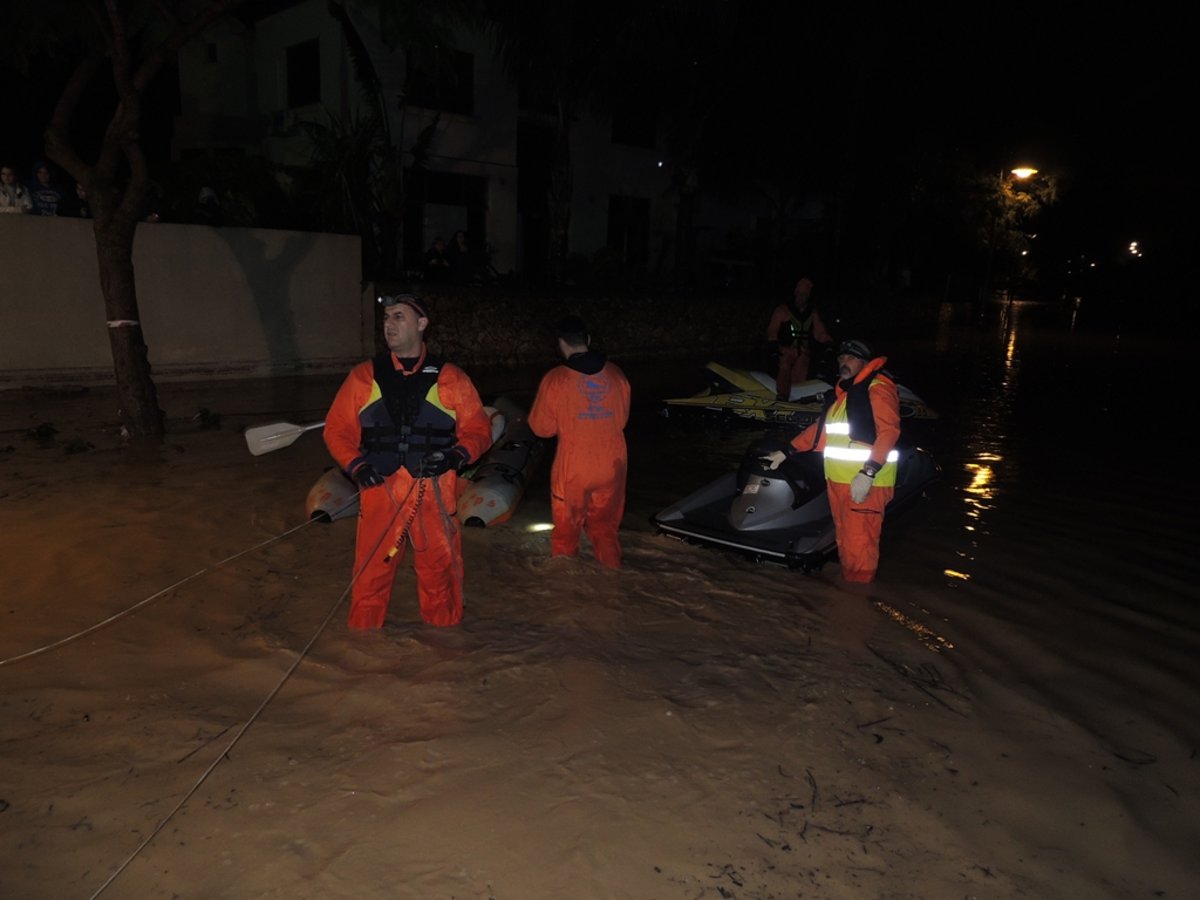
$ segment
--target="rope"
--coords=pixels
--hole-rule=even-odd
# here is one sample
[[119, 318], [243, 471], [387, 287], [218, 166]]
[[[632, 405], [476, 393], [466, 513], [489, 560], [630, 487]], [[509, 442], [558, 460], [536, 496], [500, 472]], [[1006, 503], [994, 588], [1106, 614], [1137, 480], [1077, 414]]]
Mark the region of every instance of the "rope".
[[310, 520], [298, 526], [204, 568], [149, 596], [129, 607], [83, 630], [37, 649], [9, 658], [0, 660], [0, 667], [38, 656], [86, 636], [132, 613], [181, 586], [223, 566], [243, 556], [291, 535], [311, 525], [316, 520]]
[[[233, 748], [283, 687], [307, 655], [351, 590], [365, 568], [366, 561], [353, 575], [349, 583], [332, 606], [312, 636], [291, 665], [272, 689], [224, 748], [173, 808], [91, 896], [89, 900], [99, 897], [155, 838], [196, 792]], [[395, 507], [392, 519], [382, 531], [370, 553], [363, 558], [367, 561], [376, 552], [389, 532], [412, 489], [397, 503], [389, 485], [384, 485]]]
[[240, 740], [263, 711], [280, 691], [309, 652], [351, 590], [360, 572], [356, 572], [350, 583], [340, 595], [307, 643], [289, 668], [233, 737], [182, 798], [150, 833], [90, 897], [89, 900], [95, 900], [133, 861], [154, 839], [195, 793]]
[[[352, 589], [365, 567], [365, 561], [331, 607], [312, 636], [280, 679], [216, 757], [173, 808], [165, 815], [148, 835], [90, 896], [89, 900], [99, 897], [161, 832], [230, 753], [243, 736], [284, 686], [308, 654]], [[313, 523], [316, 519], [311, 519], [297, 527], [200, 570], [119, 613], [76, 634], [34, 651], [4, 660], [0, 660], [0, 666], [38, 655], [95, 631], [127, 615], [176, 588], [240, 557], [299, 531]], [[395, 508], [392, 520], [382, 532], [371, 552], [364, 559], [369, 559], [378, 549], [392, 529], [395, 520], [416, 484], [412, 484], [404, 497], [398, 503], [389, 486], [385, 486]], [[417, 499], [412, 512], [397, 540], [397, 547], [407, 534], [423, 498], [426, 479], [417, 479], [420, 485]], [[435, 482], [435, 491], [440, 509], [445, 513], [445, 509]]]

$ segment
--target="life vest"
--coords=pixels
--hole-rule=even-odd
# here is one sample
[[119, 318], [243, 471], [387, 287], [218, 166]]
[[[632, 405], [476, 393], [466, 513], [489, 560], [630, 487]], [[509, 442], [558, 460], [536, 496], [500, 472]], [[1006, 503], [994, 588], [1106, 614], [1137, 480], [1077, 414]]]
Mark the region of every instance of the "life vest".
[[[839, 401], [836, 390], [826, 392], [823, 428], [827, 434], [823, 453], [825, 474], [830, 481], [848, 484], [870, 458], [870, 449], [876, 439], [876, 429], [869, 393], [872, 384], [887, 375], [877, 370], [867, 377], [856, 382], [844, 391]], [[899, 454], [894, 448], [874, 478], [874, 484], [881, 487], [893, 487], [896, 483]]]
[[802, 350], [806, 348], [811, 338], [815, 308], [810, 304], [799, 314], [789, 305], [789, 318], [780, 326], [778, 341], [781, 346], [796, 346]]
[[440, 402], [437, 383], [443, 364], [442, 359], [426, 356], [416, 372], [407, 375], [393, 365], [391, 353], [384, 353], [373, 358], [374, 372], [371, 394], [359, 413], [363, 459], [384, 475], [389, 475], [404, 467], [415, 476], [419, 471], [421, 462], [427, 454], [456, 444], [456, 414]]

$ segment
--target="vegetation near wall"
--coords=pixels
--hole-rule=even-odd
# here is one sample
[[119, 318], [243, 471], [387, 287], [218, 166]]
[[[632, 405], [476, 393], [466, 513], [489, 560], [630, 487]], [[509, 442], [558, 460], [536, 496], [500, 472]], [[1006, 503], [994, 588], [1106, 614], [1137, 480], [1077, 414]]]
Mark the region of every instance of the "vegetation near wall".
[[510, 368], [553, 362], [557, 356], [554, 328], [557, 321], [567, 314], [578, 315], [589, 325], [594, 345], [616, 358], [630, 361], [687, 357], [710, 351], [718, 356], [760, 346], [772, 305], [770, 300], [722, 297], [638, 296], [606, 296], [561, 298], [465, 290], [422, 294], [429, 304], [431, 323], [427, 340], [434, 351], [463, 365]]
[[[478, 288], [455, 288], [439, 291], [417, 289], [428, 305], [431, 321], [427, 339], [434, 352], [466, 366], [509, 368], [548, 364], [558, 359], [553, 326], [566, 314], [577, 314], [590, 326], [594, 344], [616, 359], [632, 362], [702, 357], [731, 360], [761, 353], [772, 309], [787, 297], [764, 294], [687, 296], [675, 294], [629, 296], [612, 294], [564, 297], [540, 296]], [[927, 327], [937, 313], [937, 298], [896, 295], [845, 295], [821, 305], [822, 315], [836, 340], [854, 336], [874, 341], [906, 336]]]

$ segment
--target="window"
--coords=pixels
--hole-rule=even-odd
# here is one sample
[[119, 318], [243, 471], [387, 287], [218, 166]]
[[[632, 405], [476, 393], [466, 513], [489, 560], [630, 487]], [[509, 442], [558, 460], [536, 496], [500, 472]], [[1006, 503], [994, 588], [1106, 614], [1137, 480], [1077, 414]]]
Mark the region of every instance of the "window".
[[406, 82], [407, 102], [412, 105], [448, 112], [469, 115], [473, 114], [474, 59], [470, 53], [446, 48], [439, 48], [431, 59], [418, 66], [410, 53], [408, 60]]
[[286, 48], [286, 102], [289, 109], [320, 103], [320, 53], [318, 39], [314, 39], [298, 44]]

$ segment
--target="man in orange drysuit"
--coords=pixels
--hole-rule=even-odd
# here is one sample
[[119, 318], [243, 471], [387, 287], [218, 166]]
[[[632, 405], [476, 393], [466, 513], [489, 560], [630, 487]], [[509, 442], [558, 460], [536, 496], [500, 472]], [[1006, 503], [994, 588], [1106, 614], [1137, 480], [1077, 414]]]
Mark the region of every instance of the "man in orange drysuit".
[[[900, 415], [897, 385], [882, 369], [887, 357], [873, 357], [865, 342], [848, 339], [839, 346], [837, 386], [827, 395], [824, 415], [791, 440], [790, 453], [814, 450], [823, 452], [829, 502], [833, 518], [843, 579], [852, 582], [869, 582], [874, 579], [878, 563], [880, 535], [886, 506], [892, 498], [896, 482], [898, 453], [894, 449], [900, 434]], [[767, 455], [772, 469], [777, 468], [787, 456], [784, 451], [774, 451]]]
[[463, 370], [428, 353], [422, 336], [430, 321], [418, 297], [403, 294], [378, 298], [383, 307], [383, 333], [389, 351], [355, 366], [339, 389], [325, 419], [324, 440], [335, 461], [359, 484], [360, 503], [349, 624], [350, 629], [378, 629], [384, 622], [399, 561], [406, 542], [412, 545], [421, 618], [432, 626], [452, 626], [462, 620], [463, 604], [461, 534], [455, 517], [457, 472], [487, 451], [491, 443], [491, 424], [474, 386]]
[[773, 312], [767, 330], [767, 340], [773, 351], [777, 351], [779, 356], [776, 380], [776, 395], [779, 400], [789, 400], [792, 384], [808, 379], [811, 356], [810, 342], [830, 343], [832, 338], [810, 300], [814, 284], [810, 278], [801, 277], [794, 288], [792, 301], [777, 306]]
[[618, 569], [621, 559], [618, 532], [624, 509], [627, 468], [627, 453], [624, 431], [630, 410], [630, 386], [623, 372], [598, 351], [592, 350], [586, 325], [578, 317], [569, 316], [557, 323], [558, 347], [566, 362], [549, 371], [542, 379], [527, 421], [534, 433], [543, 438], [559, 438], [551, 473], [551, 505], [554, 528], [551, 543], [552, 556], [577, 556], [582, 529], [587, 534], [597, 563]]

